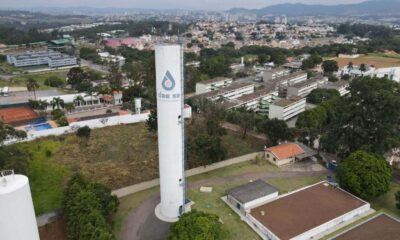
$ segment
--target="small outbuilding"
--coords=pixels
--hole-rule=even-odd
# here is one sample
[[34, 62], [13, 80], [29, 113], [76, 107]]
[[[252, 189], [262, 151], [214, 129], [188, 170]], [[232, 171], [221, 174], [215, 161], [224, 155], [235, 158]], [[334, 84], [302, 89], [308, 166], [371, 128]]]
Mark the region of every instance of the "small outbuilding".
[[228, 190], [227, 200], [231, 205], [235, 207], [244, 214], [246, 214], [246, 210], [256, 206], [262, 203], [264, 203], [277, 197], [279, 193], [278, 189], [267, 183], [259, 179], [259, 180], [254, 181]]

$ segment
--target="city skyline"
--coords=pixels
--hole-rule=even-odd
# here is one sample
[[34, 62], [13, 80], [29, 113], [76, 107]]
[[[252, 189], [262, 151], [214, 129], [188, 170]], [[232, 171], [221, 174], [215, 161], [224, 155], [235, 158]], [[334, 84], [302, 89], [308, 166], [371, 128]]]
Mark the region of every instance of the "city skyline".
[[285, 3], [321, 4], [326, 5], [348, 4], [364, 2], [364, 0], [338, 0], [333, 2], [328, 0], [273, 0], [269, 1], [261, 0], [222, 0], [217, 2], [219, 2], [218, 6], [215, 6], [215, 1], [211, 0], [201, 0], [197, 1], [193, 0], [184, 1], [180, 0], [154, 0], [145, 2], [136, 0], [118, 0], [110, 2], [111, 1], [97, 0], [75, 0], [65, 1], [57, 0], [49, 2], [48, 0], [0, 0], [1, 8], [24, 9], [44, 6], [49, 7], [74, 7], [81, 6], [88, 7], [105, 8], [109, 7], [116, 8], [157, 9], [177, 9], [200, 10], [226, 10], [232, 8], [262, 8], [268, 6]]

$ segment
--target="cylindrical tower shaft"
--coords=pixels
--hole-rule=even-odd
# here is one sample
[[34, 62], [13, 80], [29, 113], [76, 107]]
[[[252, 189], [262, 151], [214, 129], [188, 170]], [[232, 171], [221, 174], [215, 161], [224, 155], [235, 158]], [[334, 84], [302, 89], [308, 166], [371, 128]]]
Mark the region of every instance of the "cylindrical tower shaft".
[[167, 219], [176, 220], [184, 210], [184, 190], [185, 186], [184, 179], [184, 145], [183, 140], [184, 132], [183, 123], [184, 125], [183, 110], [183, 86], [182, 71], [183, 61], [181, 53], [181, 45], [159, 45], [155, 47], [156, 73], [157, 106], [158, 128], [159, 167], [160, 171], [160, 186], [161, 202], [159, 206], [160, 214]]

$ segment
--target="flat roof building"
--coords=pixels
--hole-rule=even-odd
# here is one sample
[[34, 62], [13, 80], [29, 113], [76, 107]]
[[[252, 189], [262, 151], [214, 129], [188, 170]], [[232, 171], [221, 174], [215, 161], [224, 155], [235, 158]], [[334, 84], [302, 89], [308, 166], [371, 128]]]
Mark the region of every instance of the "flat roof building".
[[298, 115], [306, 110], [306, 99], [301, 97], [295, 96], [293, 96], [286, 99], [283, 99], [279, 101], [272, 103], [269, 107], [269, 118], [272, 119], [277, 118], [275, 119], [285, 120], [285, 121], [289, 119]]
[[388, 215], [384, 213], [382, 213], [365, 221], [335, 236], [330, 240], [354, 240], [358, 239], [379, 240], [389, 240], [400, 239], [400, 220]]
[[266, 203], [250, 210], [250, 214], [246, 216], [262, 234], [264, 239], [282, 240], [295, 239], [309, 239], [314, 238], [333, 228], [340, 223], [352, 220], [369, 211], [370, 209], [370, 204], [360, 199], [345, 191], [326, 182], [321, 182], [316, 184], [309, 186], [281, 196], [274, 200]]
[[307, 80], [299, 82], [296, 82], [295, 84], [287, 86], [287, 96], [295, 96], [306, 97], [309, 93], [310, 95], [311, 91], [320, 87], [321, 87], [329, 81], [326, 77], [314, 77], [316, 78], [311, 78]]
[[76, 65], [78, 60], [74, 57], [51, 50], [47, 50], [45, 51], [28, 51], [23, 54], [7, 55], [7, 62], [12, 65], [16, 67], [25, 67], [34, 66], [47, 65], [53, 68], [67, 66]]
[[333, 82], [328, 82], [324, 85], [320, 87], [326, 89], [335, 89], [339, 92], [340, 96], [342, 96], [346, 95], [351, 92], [350, 91], [349, 89], [350, 83], [348, 81], [344, 81], [343, 80], [339, 81]]
[[279, 193], [278, 189], [267, 183], [259, 179], [257, 180], [228, 190], [227, 200], [240, 211], [244, 213], [249, 209], [259, 204], [269, 200], [277, 197]]
[[196, 95], [208, 92], [222, 88], [226, 87], [232, 84], [233, 80], [231, 78], [221, 77], [215, 77], [217, 78], [210, 79], [196, 83]]

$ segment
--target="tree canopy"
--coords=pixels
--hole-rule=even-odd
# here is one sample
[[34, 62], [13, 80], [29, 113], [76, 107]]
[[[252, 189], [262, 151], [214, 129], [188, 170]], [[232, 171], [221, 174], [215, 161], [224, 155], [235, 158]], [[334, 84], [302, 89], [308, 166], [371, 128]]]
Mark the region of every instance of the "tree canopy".
[[191, 212], [183, 214], [180, 218], [178, 222], [174, 223], [170, 228], [170, 234], [168, 238], [170, 240], [218, 240], [222, 239], [225, 233], [222, 225], [217, 215], [212, 214], [194, 210], [191, 211]]
[[321, 139], [322, 147], [329, 152], [335, 152], [344, 157], [350, 153], [361, 149], [382, 154], [391, 149], [400, 146], [399, 128], [400, 110], [400, 89], [398, 83], [387, 79], [365, 77], [352, 80], [350, 87], [350, 97], [343, 99], [335, 104], [335, 110], [336, 120], [330, 122], [329, 129], [326, 135]]
[[392, 169], [385, 159], [381, 156], [376, 154], [368, 153], [364, 151], [356, 151], [344, 160], [339, 166], [337, 176], [340, 186], [344, 189], [366, 200], [371, 200], [385, 193], [389, 190], [392, 177]]

